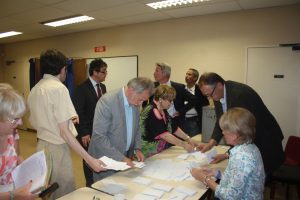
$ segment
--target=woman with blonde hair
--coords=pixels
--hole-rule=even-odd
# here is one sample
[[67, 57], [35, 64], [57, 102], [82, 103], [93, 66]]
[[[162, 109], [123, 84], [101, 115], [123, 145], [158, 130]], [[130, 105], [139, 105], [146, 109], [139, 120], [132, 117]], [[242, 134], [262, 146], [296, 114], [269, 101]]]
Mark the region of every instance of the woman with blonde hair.
[[186, 151], [191, 152], [195, 149], [196, 143], [190, 139], [190, 137], [185, 133], [177, 126], [172, 123], [172, 119], [169, 115], [167, 111], [176, 96], [176, 92], [174, 88], [170, 86], [166, 85], [159, 85], [155, 90], [154, 94], [153, 101], [148, 104], [141, 113], [140, 118], [140, 127], [141, 129], [143, 142], [142, 143], [142, 151], [146, 157], [153, 155], [162, 151], [172, 145], [183, 147]]
[[244, 108], [236, 107], [230, 109], [221, 116], [219, 123], [223, 134], [227, 144], [234, 146], [230, 151], [229, 162], [220, 181], [220, 184], [217, 184], [212, 174], [216, 174], [210, 170], [193, 168], [191, 171], [192, 176], [205, 184], [207, 188], [211, 188], [215, 193], [216, 198], [230, 200], [259, 200], [263, 199], [263, 195], [265, 175], [262, 158], [259, 150], [253, 142], [254, 141], [256, 120], [253, 114]]
[[11, 86], [5, 83], [0, 83], [0, 200], [7, 200], [11, 199], [18, 200], [29, 200], [33, 199], [37, 196], [29, 192], [32, 183], [29, 183], [22, 187], [14, 190], [13, 185], [12, 175], [11, 174], [13, 170], [22, 160], [16, 153], [15, 144], [15, 140], [14, 136], [17, 126], [22, 124], [22, 117], [26, 111], [26, 105], [22, 96], [17, 93]]

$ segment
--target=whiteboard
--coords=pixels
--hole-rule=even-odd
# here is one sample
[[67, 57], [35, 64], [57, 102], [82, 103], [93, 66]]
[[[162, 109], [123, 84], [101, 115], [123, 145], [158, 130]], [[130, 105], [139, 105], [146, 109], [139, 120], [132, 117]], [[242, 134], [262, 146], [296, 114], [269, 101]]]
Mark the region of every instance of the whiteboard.
[[[137, 54], [132, 56], [128, 56], [110, 57], [102, 57], [101, 59], [105, 62], [106, 62], [108, 67], [107, 68], [108, 73], [106, 77], [106, 79], [103, 83], [106, 85], [107, 91], [108, 92], [122, 87], [126, 85], [130, 79], [134, 78], [138, 76], [138, 58]], [[89, 64], [96, 58], [88, 58], [86, 62], [87, 64], [87, 78], [89, 74], [89, 72], [88, 74]]]
[[282, 144], [285, 145], [289, 136], [292, 135], [300, 136], [300, 123], [299, 125], [300, 117], [300, 51], [292, 51], [292, 47], [251, 47], [247, 49], [246, 83], [257, 91], [266, 105], [277, 120], [283, 132], [285, 137]]

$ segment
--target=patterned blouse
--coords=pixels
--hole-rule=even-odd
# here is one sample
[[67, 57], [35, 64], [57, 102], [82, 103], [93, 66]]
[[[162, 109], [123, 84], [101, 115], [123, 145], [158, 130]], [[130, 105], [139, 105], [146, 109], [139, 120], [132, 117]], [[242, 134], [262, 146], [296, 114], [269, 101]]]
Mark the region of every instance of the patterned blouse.
[[17, 156], [14, 145], [15, 141], [14, 143], [15, 140], [13, 135], [9, 135], [8, 138], [8, 144], [7, 148], [5, 152], [0, 154], [0, 185], [8, 185], [12, 183], [13, 182], [12, 178], [11, 173], [13, 170], [17, 165]]
[[244, 144], [235, 146], [230, 150], [230, 154], [228, 166], [225, 170], [219, 185], [217, 187], [215, 192], [215, 196], [220, 199], [233, 200], [262, 200], [264, 187], [265, 175], [263, 163], [260, 152], [255, 144], [249, 143]]
[[161, 138], [161, 135], [168, 133], [172, 133], [175, 132], [171, 130], [177, 130], [177, 127], [173, 126], [171, 118], [166, 110], [162, 113], [159, 112], [155, 103], [151, 102], [153, 103], [148, 104], [141, 113], [140, 118], [140, 128], [142, 135], [142, 151], [145, 156], [148, 157], [160, 152], [165, 149], [171, 146], [171, 145]]

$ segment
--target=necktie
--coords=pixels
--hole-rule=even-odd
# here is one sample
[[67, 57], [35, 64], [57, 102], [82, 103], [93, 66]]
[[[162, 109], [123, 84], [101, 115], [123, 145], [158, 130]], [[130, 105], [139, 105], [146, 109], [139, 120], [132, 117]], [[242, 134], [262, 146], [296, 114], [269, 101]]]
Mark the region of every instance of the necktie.
[[102, 96], [102, 92], [99, 84], [96, 84], [97, 90], [97, 95], [98, 99]]

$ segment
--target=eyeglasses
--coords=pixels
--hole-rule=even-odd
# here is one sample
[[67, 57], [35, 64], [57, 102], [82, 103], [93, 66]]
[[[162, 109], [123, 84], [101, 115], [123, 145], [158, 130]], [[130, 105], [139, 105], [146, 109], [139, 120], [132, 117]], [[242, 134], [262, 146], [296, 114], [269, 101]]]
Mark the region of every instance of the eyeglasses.
[[105, 74], [109, 73], [106, 71], [99, 71], [99, 73]]
[[211, 93], [208, 95], [209, 94], [205, 95], [208, 97], [212, 97], [215, 91], [217, 84], [215, 84], [213, 89]]
[[9, 122], [13, 125], [17, 124], [17, 122], [22, 118], [9, 119], [8, 117], [7, 121]]

